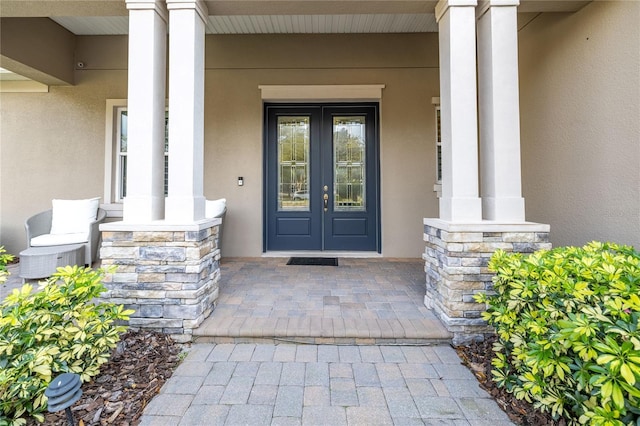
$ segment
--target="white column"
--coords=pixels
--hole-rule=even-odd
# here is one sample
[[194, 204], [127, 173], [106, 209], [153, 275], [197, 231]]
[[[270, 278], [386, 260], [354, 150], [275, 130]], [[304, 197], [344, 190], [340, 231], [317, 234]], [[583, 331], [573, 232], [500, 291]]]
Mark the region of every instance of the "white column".
[[481, 155], [481, 190], [484, 219], [509, 223], [525, 221], [524, 199], [521, 194], [521, 174], [519, 108], [517, 13], [518, 0], [492, 0], [480, 2], [478, 9], [478, 63], [480, 151]]
[[442, 137], [442, 195], [440, 199], [440, 219], [452, 222], [474, 222], [482, 220], [482, 209], [478, 186], [478, 148], [477, 125], [476, 46], [475, 12], [476, 0], [440, 0], [436, 7], [436, 17], [439, 27], [441, 121]]
[[166, 52], [167, 12], [163, 1], [147, 0], [127, 0], [126, 4], [129, 12], [128, 93], [128, 110], [127, 185], [123, 208], [123, 222], [144, 223], [164, 218], [164, 171]]
[[169, 134], [169, 192], [167, 200], [166, 215], [167, 221], [183, 223], [196, 221], [204, 218], [205, 202], [203, 189], [204, 173], [203, 150], [204, 140], [204, 62], [205, 24], [207, 17], [207, 8], [201, 0], [166, 0], [170, 15], [169, 90], [169, 111], [170, 115]]

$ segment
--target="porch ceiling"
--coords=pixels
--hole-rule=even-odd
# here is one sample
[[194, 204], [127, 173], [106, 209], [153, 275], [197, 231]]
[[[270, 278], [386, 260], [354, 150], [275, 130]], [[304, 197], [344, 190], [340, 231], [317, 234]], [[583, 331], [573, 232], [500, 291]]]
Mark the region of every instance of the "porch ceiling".
[[[342, 14], [340, 15], [239, 15], [209, 16], [206, 28], [206, 34], [307, 34], [314, 33], [318, 34], [341, 33], [396, 33], [437, 32], [438, 28], [434, 14]], [[57, 23], [76, 35], [123, 35], [128, 33], [128, 17], [51, 17]]]
[[[281, 34], [304, 33], [391, 33], [414, 32], [438, 32], [434, 11], [437, 1], [431, 0], [207, 0], [206, 3], [210, 14], [206, 30], [208, 34]], [[122, 35], [128, 33], [128, 18], [124, 0], [1, 0], [0, 17], [49, 17], [76, 35]], [[555, 12], [575, 12], [591, 1], [589, 0], [521, 0], [519, 11], [524, 13]]]

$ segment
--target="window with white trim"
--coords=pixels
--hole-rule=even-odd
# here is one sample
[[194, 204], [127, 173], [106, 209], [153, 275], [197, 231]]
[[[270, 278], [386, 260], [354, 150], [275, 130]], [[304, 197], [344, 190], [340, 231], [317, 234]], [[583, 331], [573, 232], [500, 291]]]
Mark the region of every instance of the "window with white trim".
[[441, 118], [440, 105], [435, 105], [435, 128], [436, 132], [435, 136], [436, 148], [436, 183], [442, 183], [442, 149], [441, 126]]
[[126, 173], [127, 151], [128, 116], [126, 107], [119, 107], [117, 110], [117, 141], [115, 150], [117, 159], [116, 161], [115, 186], [116, 192], [115, 201], [122, 201], [126, 194]]
[[[126, 196], [127, 180], [128, 122], [127, 101], [120, 99], [107, 99], [105, 157], [105, 204], [120, 204]], [[168, 111], [165, 115], [164, 171], [164, 193], [166, 197], [168, 193]]]
[[[126, 107], [117, 107], [117, 144], [115, 152], [117, 157], [116, 166], [116, 184], [115, 182], [116, 193], [115, 202], [121, 202], [126, 195], [126, 189], [127, 177], [126, 173], [127, 157], [127, 131], [128, 113]], [[164, 155], [164, 192], [165, 198], [168, 194], [168, 112], [165, 112], [165, 132]]]
[[434, 124], [435, 154], [435, 183], [433, 189], [439, 199], [441, 197], [442, 189], [442, 177], [443, 173], [442, 162], [442, 137], [441, 116], [440, 97], [432, 97], [431, 102], [434, 107]]

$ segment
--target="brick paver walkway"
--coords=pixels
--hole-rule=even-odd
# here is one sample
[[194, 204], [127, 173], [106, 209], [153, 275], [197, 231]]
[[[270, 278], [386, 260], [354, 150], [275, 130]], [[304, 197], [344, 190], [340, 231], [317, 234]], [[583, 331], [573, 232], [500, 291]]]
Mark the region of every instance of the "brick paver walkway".
[[484, 425], [499, 426], [512, 424], [487, 393], [480, 388], [476, 379], [460, 361], [454, 350], [448, 346], [384, 346], [261, 344], [195, 344], [185, 360], [146, 409], [140, 424], [149, 426], [176, 425], [455, 425]]

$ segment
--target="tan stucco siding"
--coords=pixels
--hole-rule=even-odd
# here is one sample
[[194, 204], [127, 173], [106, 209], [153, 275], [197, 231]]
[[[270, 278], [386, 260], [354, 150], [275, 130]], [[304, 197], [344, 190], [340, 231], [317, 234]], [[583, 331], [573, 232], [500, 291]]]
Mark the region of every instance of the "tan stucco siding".
[[[431, 97], [439, 94], [437, 59], [437, 35], [432, 35], [270, 36], [209, 37], [207, 41], [207, 60], [205, 110], [205, 194], [208, 198], [227, 197], [229, 209], [225, 231], [225, 256], [255, 256], [262, 252], [263, 110], [259, 85], [384, 84], [381, 106], [381, 124], [380, 128], [382, 249], [383, 255], [391, 257], [419, 257], [423, 249], [421, 221], [423, 217], [437, 215], [437, 199], [432, 189], [435, 178], [435, 146], [434, 113]], [[245, 185], [239, 188], [235, 182], [238, 176], [245, 178]], [[232, 237], [227, 239], [227, 228]]]
[[[368, 70], [316, 70], [312, 71], [282, 70], [208, 71], [206, 80], [207, 96], [205, 102], [205, 194], [209, 198], [227, 197], [229, 206], [224, 244], [230, 243], [229, 256], [258, 255], [262, 249], [262, 175], [263, 171], [262, 108], [258, 84], [331, 84], [384, 83], [385, 87], [381, 104], [380, 155], [381, 159], [382, 239], [384, 255], [396, 257], [418, 257], [422, 247], [421, 218], [437, 214], [437, 200], [432, 189], [435, 178], [434, 115], [429, 94], [437, 83], [437, 70]], [[235, 182], [238, 176], [244, 177], [245, 185], [239, 188]], [[226, 229], [230, 229], [233, 241], [226, 240]]]
[[551, 238], [554, 245], [579, 245], [592, 240], [608, 240], [640, 246], [640, 25], [640, 2], [630, 1], [609, 2], [599, 1], [590, 4], [575, 14], [542, 14], [520, 31], [520, 67], [523, 186], [528, 220], [551, 224]]
[[[211, 198], [227, 197], [228, 211], [224, 236], [225, 256], [260, 256], [262, 249], [263, 107], [259, 85], [282, 84], [383, 84], [380, 131], [382, 220], [382, 252], [387, 257], [419, 257], [423, 250], [421, 218], [437, 216], [437, 199], [432, 189], [435, 178], [434, 113], [431, 97], [438, 96], [437, 34], [406, 35], [208, 36], [205, 81], [205, 197]], [[76, 56], [86, 62], [85, 70], [76, 70], [76, 87], [51, 87], [50, 94], [3, 94], [1, 109], [0, 242], [15, 254], [25, 246], [23, 222], [29, 215], [49, 207], [51, 198], [76, 198], [98, 196], [104, 193], [105, 104], [107, 99], [127, 98], [126, 44], [123, 37], [78, 37]], [[245, 186], [237, 187], [237, 176], [244, 176]]]
[[76, 39], [75, 35], [48, 18], [1, 18], [0, 23], [0, 56], [3, 67], [27, 77], [45, 84], [73, 84], [75, 62], [74, 55]]
[[0, 111], [0, 142], [2, 146], [0, 161], [0, 195], [2, 199], [0, 217], [0, 244], [5, 245], [10, 252], [16, 253], [26, 245], [23, 224], [26, 217], [51, 207], [52, 198], [81, 198], [101, 196], [103, 192], [104, 170], [104, 136], [105, 98], [126, 96], [126, 71], [91, 71], [77, 74], [77, 86], [52, 86], [49, 93], [3, 93]]

